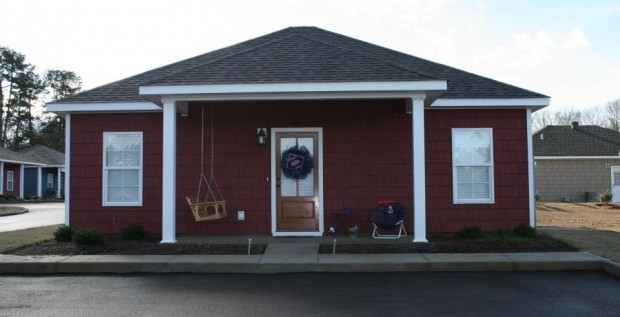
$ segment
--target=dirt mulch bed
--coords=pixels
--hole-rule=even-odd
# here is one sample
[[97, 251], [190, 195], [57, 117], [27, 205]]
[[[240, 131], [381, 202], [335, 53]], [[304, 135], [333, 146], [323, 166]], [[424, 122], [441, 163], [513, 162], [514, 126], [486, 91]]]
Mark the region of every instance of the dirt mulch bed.
[[[429, 239], [429, 243], [420, 244], [406, 243], [399, 240], [394, 242], [337, 244], [336, 254], [372, 254], [395, 253], [463, 253], [516, 252], [552, 252], [575, 251], [575, 249], [564, 243], [544, 235], [540, 235], [536, 238], [523, 238], [513, 237], [503, 238], [491, 236], [477, 239], [459, 238], [452, 236], [434, 237]], [[159, 239], [150, 239], [142, 241], [127, 241], [116, 238], [107, 238], [105, 246], [79, 246], [73, 243], [60, 243], [53, 240], [27, 246], [11, 253], [17, 255], [115, 255], [244, 255], [248, 253], [247, 244], [209, 244], [187, 243], [161, 244]], [[266, 244], [252, 244], [251, 249], [251, 254], [263, 254], [266, 248]], [[321, 244], [319, 252], [323, 254], [331, 254], [334, 246], [330, 244]]]
[[620, 233], [620, 205], [616, 204], [602, 205], [594, 203], [537, 203], [537, 226], [544, 226], [570, 228], [586, 228], [615, 231]]
[[[248, 255], [248, 246], [237, 244], [210, 244], [188, 243], [161, 244], [159, 239], [150, 239], [139, 241], [128, 241], [116, 238], [107, 238], [105, 245], [86, 246], [82, 246], [69, 242], [65, 242], [47, 241], [42, 243], [30, 245], [12, 252], [11, 253], [15, 255], [63, 255], [67, 256], [74, 255], [238, 255]], [[256, 244], [251, 246], [250, 254], [263, 254], [267, 245]]]
[[[561, 241], [545, 235], [540, 235], [535, 238], [529, 238], [511, 237], [505, 238], [490, 236], [479, 238], [460, 238], [452, 236], [430, 237], [428, 243], [399, 243], [387, 244], [383, 243], [377, 244], [337, 244], [335, 254], [373, 254], [396, 253], [499, 253], [522, 252], [571, 252], [576, 251], [576, 249]], [[318, 253], [325, 254], [331, 254], [333, 251], [333, 244], [322, 244]]]

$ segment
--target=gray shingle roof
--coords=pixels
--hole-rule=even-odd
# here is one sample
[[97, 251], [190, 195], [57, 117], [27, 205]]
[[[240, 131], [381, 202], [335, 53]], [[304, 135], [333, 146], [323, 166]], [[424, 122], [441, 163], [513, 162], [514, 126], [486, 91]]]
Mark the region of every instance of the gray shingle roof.
[[0, 147], [0, 161], [22, 162], [30, 162], [32, 163], [37, 161], [28, 160], [31, 158], [27, 158], [22, 155], [20, 155], [16, 152], [13, 151], [6, 148]]
[[54, 103], [145, 102], [150, 101], [138, 93], [139, 86], [154, 85], [248, 84], [257, 83], [397, 81], [448, 80], [448, 89], [441, 98], [546, 98], [547, 96], [457, 69], [314, 27], [292, 27], [152, 70], [53, 102]]
[[48, 147], [41, 145], [37, 145], [18, 151], [17, 154], [25, 158], [30, 159], [30, 162], [35, 162], [42, 163], [47, 165], [60, 166], [64, 166], [65, 158], [65, 154], [54, 150]]
[[4, 148], [0, 147], [0, 161], [7, 161], [26, 164], [33, 163], [43, 164], [53, 166], [64, 166], [65, 157], [64, 153], [59, 152], [42, 145], [37, 145], [17, 152]]
[[618, 156], [620, 149], [620, 132], [592, 125], [578, 125], [573, 128], [570, 126], [563, 126], [551, 125], [544, 128], [537, 132], [533, 136], [533, 151], [535, 156]]

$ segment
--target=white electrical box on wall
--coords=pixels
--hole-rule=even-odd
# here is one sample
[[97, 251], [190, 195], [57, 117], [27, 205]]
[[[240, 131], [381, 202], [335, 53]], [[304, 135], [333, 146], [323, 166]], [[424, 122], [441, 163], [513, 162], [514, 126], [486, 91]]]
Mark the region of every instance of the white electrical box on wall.
[[238, 210], [237, 215], [238, 220], [242, 221], [245, 220], [245, 211], [239, 211]]

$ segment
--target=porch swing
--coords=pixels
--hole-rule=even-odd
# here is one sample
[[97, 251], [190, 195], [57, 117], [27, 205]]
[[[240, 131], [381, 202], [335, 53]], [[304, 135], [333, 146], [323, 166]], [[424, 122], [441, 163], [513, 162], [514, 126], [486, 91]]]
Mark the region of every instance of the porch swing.
[[[194, 216], [196, 221], [204, 221], [221, 219], [227, 217], [226, 207], [226, 203], [221, 192], [214, 176], [214, 147], [213, 136], [214, 132], [213, 115], [213, 106], [211, 106], [211, 145], [210, 143], [211, 157], [210, 176], [207, 180], [204, 170], [204, 120], [204, 106], [203, 104], [201, 114], [201, 171], [196, 198], [186, 197], [189, 206]], [[205, 182], [207, 191], [203, 202], [200, 197], [203, 184]]]

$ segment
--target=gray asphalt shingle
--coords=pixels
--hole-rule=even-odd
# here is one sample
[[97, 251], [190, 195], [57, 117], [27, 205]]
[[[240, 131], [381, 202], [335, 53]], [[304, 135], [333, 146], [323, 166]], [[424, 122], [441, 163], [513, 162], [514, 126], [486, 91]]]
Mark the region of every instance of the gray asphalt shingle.
[[535, 156], [618, 156], [620, 151], [620, 132], [592, 125], [578, 125], [573, 128], [569, 125], [565, 126], [549, 125], [537, 132], [533, 136], [533, 151]]
[[51, 103], [100, 103], [123, 102], [145, 102], [149, 100], [138, 94], [139, 86], [154, 85], [190, 85], [225, 84], [339, 82], [448, 80], [448, 89], [440, 98], [481, 98], [546, 98], [547, 96], [447, 66], [314, 27], [291, 27], [237, 44], [155, 69], [53, 102]]

